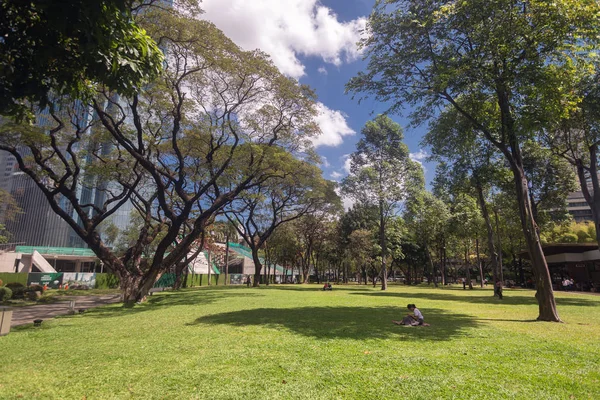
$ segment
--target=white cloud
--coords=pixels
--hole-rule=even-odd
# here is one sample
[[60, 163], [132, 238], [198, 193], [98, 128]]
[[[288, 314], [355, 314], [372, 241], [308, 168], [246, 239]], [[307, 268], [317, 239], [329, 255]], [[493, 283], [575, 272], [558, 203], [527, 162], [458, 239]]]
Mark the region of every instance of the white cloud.
[[330, 174], [330, 175], [332, 179], [337, 180], [343, 176], [343, 174], [339, 172], [335, 171]]
[[344, 210], [349, 210], [356, 202], [356, 201], [349, 197], [343, 196], [340, 188], [336, 188], [335, 190], [338, 195], [341, 198]]
[[350, 154], [347, 154], [341, 157], [344, 159], [343, 169], [348, 173], [352, 172], [351, 171], [351, 161]]
[[419, 151], [415, 153], [410, 153], [409, 155], [410, 159], [419, 163], [422, 164], [422, 163], [429, 155], [427, 152], [422, 149], [419, 149]]
[[338, 66], [345, 62], [350, 62], [358, 58], [359, 52], [356, 44], [366, 23], [366, 18], [362, 17], [351, 21], [341, 22], [333, 11], [316, 0], [203, 0], [201, 6], [205, 12], [202, 17], [211, 21], [237, 44], [248, 51], [258, 48], [269, 54], [279, 69], [288, 76], [299, 78], [305, 74], [305, 67], [297, 56], [320, 57], [324, 62]]
[[354, 135], [355, 131], [348, 126], [345, 115], [341, 112], [337, 110], [332, 110], [320, 102], [317, 105], [318, 114], [316, 120], [322, 132], [320, 135], [312, 140], [314, 146], [338, 146], [343, 142], [344, 136]]
[[327, 75], [328, 73], [327, 69], [323, 66], [322, 66], [318, 68], [318, 71], [320, 74]]
[[330, 167], [330, 163], [328, 161], [326, 157], [322, 156], [321, 157], [321, 165], [326, 168], [329, 167]]

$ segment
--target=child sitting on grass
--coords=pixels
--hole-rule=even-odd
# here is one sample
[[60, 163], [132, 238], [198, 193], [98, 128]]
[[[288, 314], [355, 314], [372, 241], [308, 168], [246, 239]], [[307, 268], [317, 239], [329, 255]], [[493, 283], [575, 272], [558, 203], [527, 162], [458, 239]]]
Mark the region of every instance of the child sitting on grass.
[[391, 321], [395, 324], [399, 325], [420, 326], [429, 326], [429, 324], [424, 323], [424, 318], [422, 314], [415, 304], [408, 304], [407, 307], [412, 314], [409, 314], [400, 321]]

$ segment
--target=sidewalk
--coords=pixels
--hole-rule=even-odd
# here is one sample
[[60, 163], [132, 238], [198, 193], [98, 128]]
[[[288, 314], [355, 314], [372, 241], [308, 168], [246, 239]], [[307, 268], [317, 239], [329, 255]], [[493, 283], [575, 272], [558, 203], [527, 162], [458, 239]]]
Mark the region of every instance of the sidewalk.
[[64, 301], [54, 303], [20, 307], [14, 307], [12, 318], [11, 327], [32, 323], [37, 319], [47, 320], [59, 315], [65, 315], [69, 314], [69, 301], [75, 300], [75, 310], [82, 309], [87, 309], [118, 302], [120, 301], [120, 295], [105, 295], [103, 296], [64, 296]]

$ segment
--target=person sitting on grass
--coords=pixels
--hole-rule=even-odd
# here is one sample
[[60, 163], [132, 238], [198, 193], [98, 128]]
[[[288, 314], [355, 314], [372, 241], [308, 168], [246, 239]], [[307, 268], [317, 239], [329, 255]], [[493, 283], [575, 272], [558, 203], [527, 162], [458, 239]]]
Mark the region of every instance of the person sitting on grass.
[[408, 304], [407, 307], [412, 314], [408, 314], [400, 321], [391, 321], [395, 324], [399, 325], [420, 326], [429, 326], [429, 324], [424, 323], [424, 318], [422, 314], [415, 304]]

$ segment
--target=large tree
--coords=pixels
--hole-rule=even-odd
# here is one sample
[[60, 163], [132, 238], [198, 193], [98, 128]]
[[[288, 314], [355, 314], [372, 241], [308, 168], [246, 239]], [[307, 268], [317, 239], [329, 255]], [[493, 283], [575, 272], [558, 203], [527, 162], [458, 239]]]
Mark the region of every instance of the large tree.
[[403, 142], [403, 134], [401, 126], [385, 115], [379, 115], [374, 120], [367, 122], [361, 131], [362, 137], [358, 142], [356, 151], [351, 155], [351, 173], [342, 181], [342, 190], [344, 194], [352, 198], [363, 205], [377, 207], [378, 211], [378, 241], [381, 248], [381, 268], [382, 290], [387, 290], [387, 268], [386, 259], [388, 255], [385, 231], [389, 219], [396, 215], [402, 203], [413, 188], [422, 184], [422, 171], [421, 166], [410, 159], [408, 148]]
[[368, 34], [363, 43], [369, 63], [367, 72], [361, 73], [349, 82], [348, 89], [356, 93], [364, 92], [374, 94], [377, 99], [391, 103], [390, 111], [400, 111], [407, 103], [415, 106], [412, 116], [415, 123], [435, 117], [440, 105], [449, 104], [471, 122], [474, 128], [503, 154], [513, 174], [522, 227], [536, 277], [536, 296], [539, 306], [539, 321], [559, 321], [549, 272], [542, 249], [529, 197], [528, 179], [525, 173], [521, 148], [523, 139], [534, 132], [541, 116], [534, 112], [542, 98], [546, 108], [558, 112], [575, 104], [578, 96], [559, 82], [577, 75], [597, 43], [600, 21], [597, 17], [600, 7], [597, 2], [589, 0], [531, 1], [500, 1], [469, 0], [458, 2], [443, 0], [388, 0], [377, 2], [368, 22]]
[[[149, 31], [168, 52], [163, 75], [141, 91], [128, 97], [101, 90], [88, 107], [85, 103], [65, 101], [61, 110], [50, 110], [48, 130], [7, 123], [0, 132], [0, 148], [15, 156], [20, 169], [34, 181], [54, 210], [120, 278], [125, 302], [141, 301], [161, 274], [184, 259], [190, 248], [213, 221], [216, 214], [243, 192], [277, 174], [273, 157], [284, 148], [296, 148], [318, 130], [313, 118], [316, 114], [312, 93], [305, 87], [282, 75], [263, 53], [242, 51], [210, 23], [162, 11], [143, 13]], [[136, 238], [122, 255], [115, 253], [103, 238], [103, 226], [108, 225], [116, 211], [130, 203], [138, 213], [140, 220]], [[94, 189], [99, 195], [95, 202], [78, 194], [81, 186]], [[143, 248], [154, 241], [155, 247], [150, 257], [143, 258]]]
[[488, 252], [491, 260], [494, 282], [501, 276], [499, 251], [497, 247], [489, 205], [489, 195], [495, 181], [498, 177], [498, 171], [504, 168], [498, 159], [499, 155], [494, 146], [486, 140], [478, 135], [469, 120], [465, 119], [454, 107], [447, 107], [442, 114], [430, 124], [430, 128], [423, 140], [424, 145], [430, 146], [432, 153], [432, 158], [442, 163], [436, 173], [437, 182], [446, 186], [447, 193], [460, 191], [467, 192], [474, 192], [486, 227]]
[[235, 224], [237, 231], [251, 250], [255, 269], [253, 287], [259, 286], [263, 264], [258, 252], [263, 249], [267, 240], [280, 225], [295, 220], [324, 206], [338, 198], [331, 183], [322, 178], [320, 170], [314, 165], [306, 161], [297, 159], [290, 153], [283, 150], [272, 153], [273, 176], [247, 190], [230, 204], [225, 210], [226, 217]]
[[[409, 231], [414, 232], [414, 240], [425, 252], [429, 266], [430, 276], [430, 282], [432, 278], [437, 287], [437, 272], [435, 269], [434, 257], [440, 260], [439, 264], [439, 268], [442, 278], [442, 284], [445, 284], [444, 257], [443, 253], [445, 238], [447, 234], [451, 216], [447, 205], [443, 200], [437, 198], [430, 192], [423, 190], [418, 190], [407, 199], [407, 204], [405, 218]], [[434, 250], [437, 250], [437, 258], [434, 254]]]

